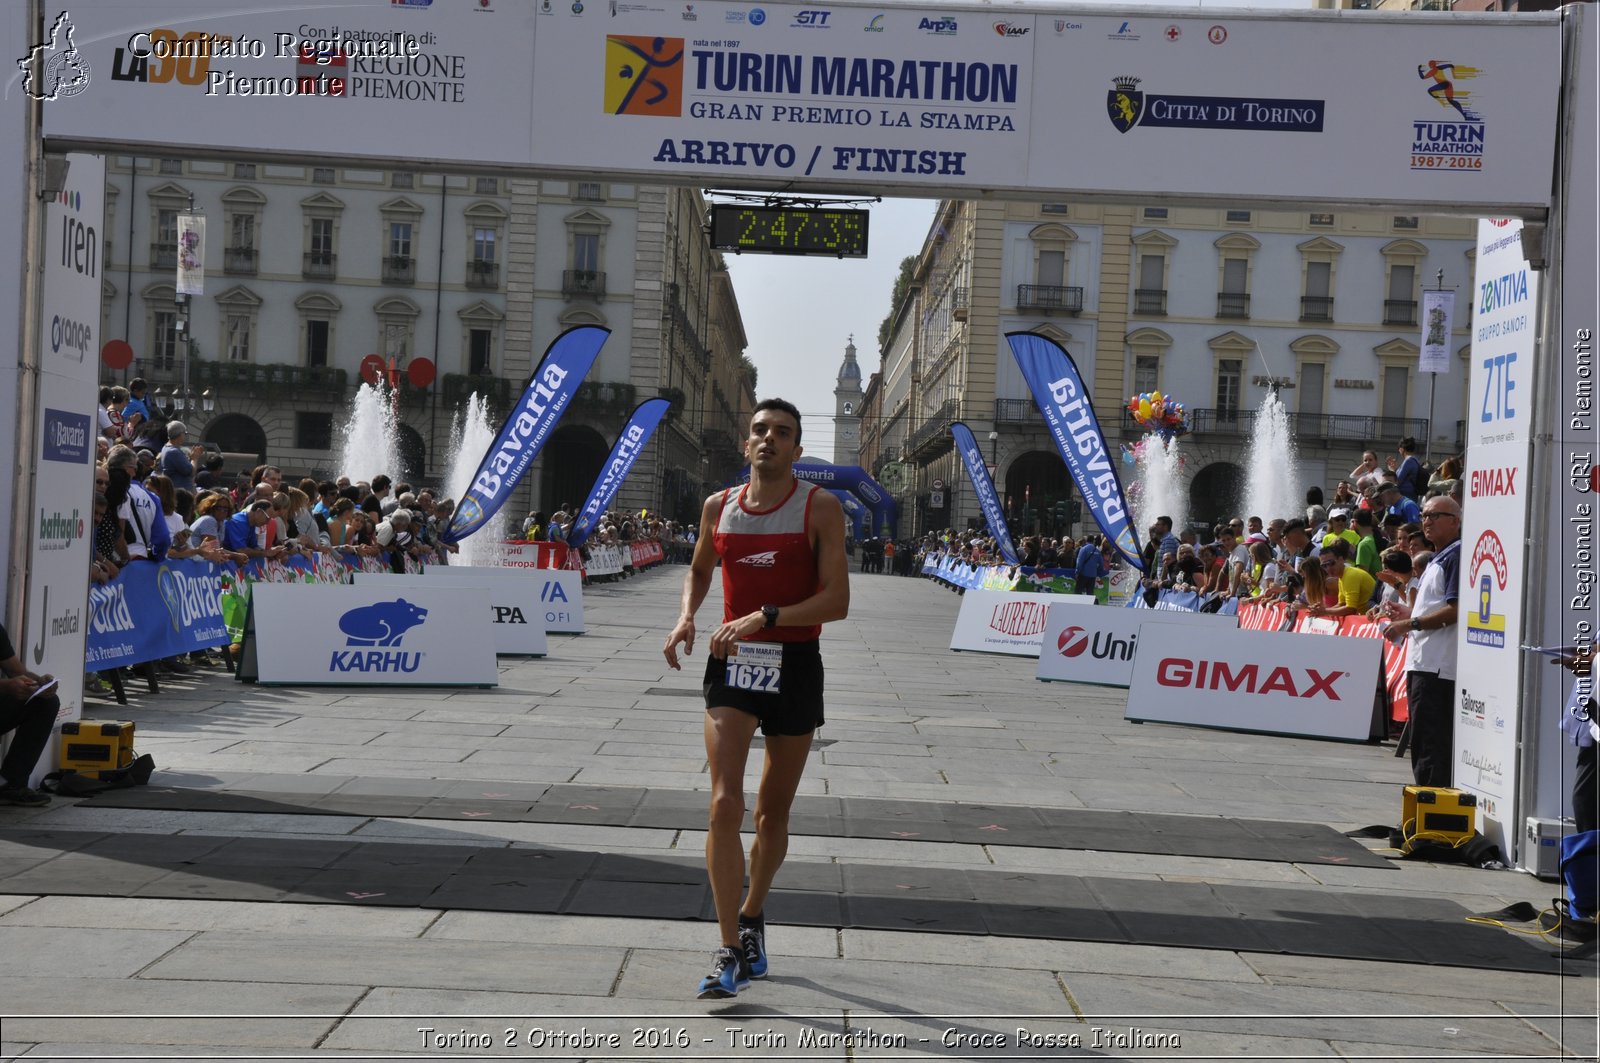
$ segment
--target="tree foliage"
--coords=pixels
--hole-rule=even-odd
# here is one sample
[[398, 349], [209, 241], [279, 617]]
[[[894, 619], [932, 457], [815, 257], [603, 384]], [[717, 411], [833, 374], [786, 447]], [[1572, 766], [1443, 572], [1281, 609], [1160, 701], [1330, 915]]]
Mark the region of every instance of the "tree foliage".
[[879, 327], [877, 339], [880, 355], [884, 355], [891, 340], [895, 317], [913, 282], [917, 261], [916, 254], [903, 258], [894, 285], [889, 310]]

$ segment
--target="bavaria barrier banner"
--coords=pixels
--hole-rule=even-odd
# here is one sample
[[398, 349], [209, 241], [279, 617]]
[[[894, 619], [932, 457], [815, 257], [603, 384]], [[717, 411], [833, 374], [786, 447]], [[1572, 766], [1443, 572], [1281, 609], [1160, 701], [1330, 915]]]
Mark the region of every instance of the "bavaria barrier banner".
[[602, 514], [606, 511], [671, 404], [669, 400], [657, 397], [646, 400], [637, 406], [622, 430], [567, 537], [569, 547], [576, 549], [590, 536]]
[[1070, 355], [1051, 339], [1034, 333], [1014, 332], [1006, 334], [1011, 350], [1086, 505], [1125, 563], [1140, 571], [1145, 570], [1138, 542], [1117, 470], [1090, 402], [1089, 394]]
[[227, 645], [230, 641], [221, 606], [224, 576], [222, 567], [200, 560], [188, 559], [162, 562], [134, 562], [124, 566], [112, 581], [92, 586], [89, 593], [89, 618], [83, 668], [89, 671], [107, 670], [189, 653], [196, 650]]
[[1160, 614], [1068, 604], [1051, 604], [1048, 609], [1036, 677], [1042, 681], [1058, 681], [1126, 687], [1130, 685], [1138, 641], [1147, 625], [1189, 624], [1234, 626], [1234, 618], [1210, 613], [1178, 612]]
[[237, 679], [270, 684], [496, 686], [499, 680], [486, 590], [439, 582], [437, 586], [392, 587], [375, 578], [371, 584], [356, 586], [263, 583], [254, 586]]
[[1216, 625], [1171, 625], [1152, 617], [1146, 622], [1135, 656], [1125, 718], [1130, 720], [1166, 722], [1254, 732], [1365, 741], [1370, 733], [1380, 654], [1378, 645], [1368, 638], [1309, 639], [1290, 633], [1266, 633]]
[[495, 570], [493, 581], [480, 581], [474, 574], [485, 570], [465, 567], [439, 567], [429, 569], [425, 575], [406, 575], [359, 573], [352, 579], [355, 585], [364, 588], [378, 588], [386, 593], [393, 591], [409, 592], [415, 589], [460, 586], [482, 589], [485, 593], [496, 655], [544, 657], [549, 650], [543, 618], [545, 612], [538, 599], [541, 587], [536, 571], [524, 569], [504, 571]]
[[981, 452], [969, 427], [958, 421], [951, 424], [950, 429], [983, 512], [990, 531], [995, 537], [1001, 554], [1009, 565], [1020, 566], [1021, 562], [1013, 544], [1007, 523], [991, 478], [982, 458]]
[[569, 329], [552, 341], [518, 401], [479, 466], [448, 527], [439, 536], [444, 543], [456, 543], [475, 532], [503, 506], [555, 428], [593, 364], [611, 331], [603, 327], [585, 325]]
[[1096, 602], [1092, 596], [1030, 593], [969, 589], [964, 593], [949, 649], [957, 651], [971, 651], [1036, 657], [1040, 655], [1049, 607], [1061, 603], [1091, 606]]

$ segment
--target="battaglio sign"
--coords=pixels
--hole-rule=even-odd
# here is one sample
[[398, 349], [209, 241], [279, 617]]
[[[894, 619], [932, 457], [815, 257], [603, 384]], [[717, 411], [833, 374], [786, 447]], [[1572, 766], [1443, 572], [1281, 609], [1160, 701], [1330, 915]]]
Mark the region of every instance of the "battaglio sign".
[[[1436, 205], [1457, 212], [1541, 211], [1548, 200], [1563, 51], [1558, 17], [1305, 12], [1263, 14], [1081, 8], [1041, 12], [978, 6], [896, 7], [707, 2], [692, 5], [416, 2], [328, 8], [173, 0], [80, 0], [44, 47], [71, 89], [46, 100], [45, 134], [78, 144], [186, 144], [255, 151], [265, 144], [348, 159], [398, 159], [393, 129], [402, 124], [407, 164], [460, 163], [792, 190], [886, 189], [916, 196], [1072, 194], [1125, 201], [1154, 194], [1192, 199]], [[1183, 188], [1172, 187], [1173, 158], [1182, 157]]]

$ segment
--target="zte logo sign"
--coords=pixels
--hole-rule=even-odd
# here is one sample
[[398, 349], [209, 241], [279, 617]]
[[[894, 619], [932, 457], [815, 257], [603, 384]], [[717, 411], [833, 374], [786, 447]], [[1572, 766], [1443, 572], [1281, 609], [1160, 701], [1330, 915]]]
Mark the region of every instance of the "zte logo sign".
[[748, 555], [739, 559], [739, 563], [760, 568], [775, 568], [777, 551], [775, 550]]
[[1223, 661], [1195, 661], [1171, 657], [1162, 659], [1157, 668], [1156, 680], [1162, 686], [1200, 690], [1223, 690], [1253, 694], [1280, 693], [1290, 697], [1310, 698], [1322, 696], [1332, 701], [1343, 700], [1332, 685], [1346, 673], [1342, 671], [1322, 672], [1315, 669], [1293, 669], [1281, 666], [1272, 668], [1264, 676], [1258, 664], [1232, 665]]

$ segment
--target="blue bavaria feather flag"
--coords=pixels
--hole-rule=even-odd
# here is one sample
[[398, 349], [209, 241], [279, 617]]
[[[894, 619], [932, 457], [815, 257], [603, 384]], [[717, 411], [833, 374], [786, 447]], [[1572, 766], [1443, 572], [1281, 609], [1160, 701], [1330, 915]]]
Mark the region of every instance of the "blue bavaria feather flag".
[[640, 404], [633, 412], [612, 450], [576, 519], [567, 539], [570, 548], [577, 549], [593, 531], [599, 519], [608, 509], [635, 462], [670, 407], [670, 401], [664, 398], [651, 398]]
[[1144, 571], [1139, 542], [1119, 477], [1079, 372], [1069, 353], [1049, 338], [1029, 332], [1010, 332], [1006, 335], [1014, 356], [1079, 491], [1097, 523], [1122, 558], [1135, 569]]
[[451, 522], [439, 537], [446, 543], [456, 543], [477, 531], [505, 504], [565, 412], [610, 333], [608, 328], [584, 325], [569, 329], [553, 340], [479, 466], [465, 495], [459, 500]]
[[973, 433], [964, 423], [958, 421], [951, 424], [950, 429], [986, 519], [990, 531], [997, 541], [1001, 553], [1007, 563], [1013, 566], [1020, 566], [1021, 562], [1014, 547], [1004, 515], [992, 481]]

